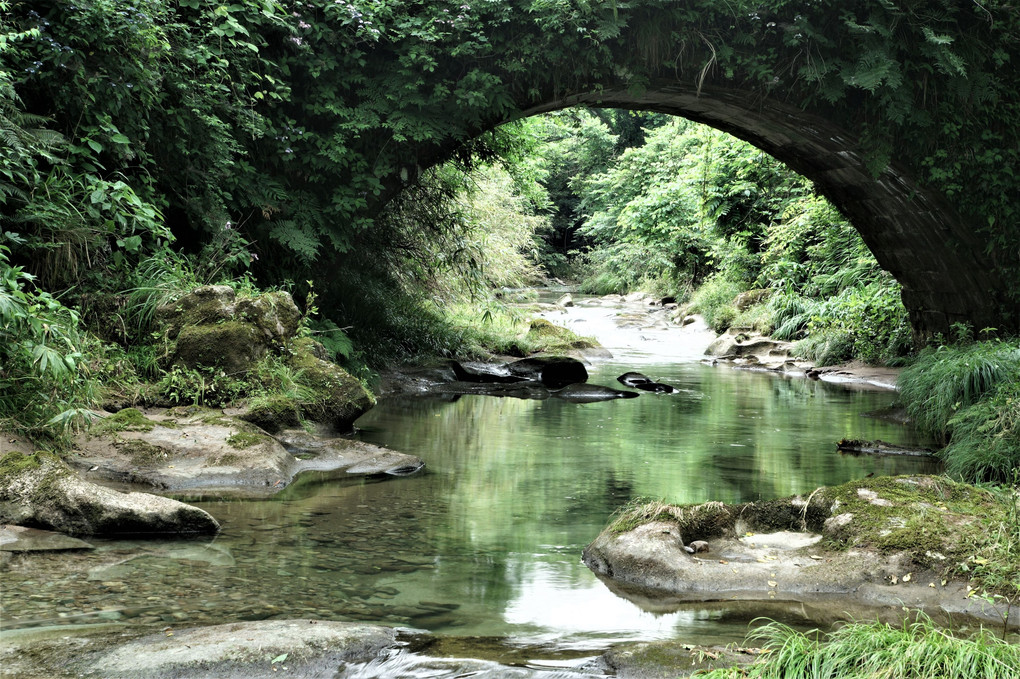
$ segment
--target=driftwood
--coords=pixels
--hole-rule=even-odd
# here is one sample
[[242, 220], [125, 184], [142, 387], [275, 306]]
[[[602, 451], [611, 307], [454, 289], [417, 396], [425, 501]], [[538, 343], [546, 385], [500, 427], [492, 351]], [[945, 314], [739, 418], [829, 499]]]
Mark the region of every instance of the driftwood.
[[930, 457], [934, 455], [934, 451], [926, 448], [908, 448], [888, 443], [880, 440], [870, 441], [843, 438], [837, 442], [837, 448], [840, 453], [859, 454], [895, 455]]

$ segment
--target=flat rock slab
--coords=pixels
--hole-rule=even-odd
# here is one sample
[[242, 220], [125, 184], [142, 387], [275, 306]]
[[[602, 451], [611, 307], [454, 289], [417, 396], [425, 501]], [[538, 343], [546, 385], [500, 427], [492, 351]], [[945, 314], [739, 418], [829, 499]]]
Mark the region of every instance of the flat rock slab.
[[78, 440], [79, 453], [70, 460], [85, 477], [96, 480], [147, 486], [157, 492], [186, 493], [190, 495], [262, 497], [274, 494], [288, 485], [303, 471], [336, 472], [345, 476], [408, 473], [424, 467], [424, 462], [417, 457], [343, 438], [321, 439], [302, 432], [285, 432], [275, 438], [252, 424], [214, 410], [194, 408], [147, 411], [128, 428], [101, 429]]
[[239, 623], [168, 631], [134, 640], [95, 655], [77, 669], [85, 677], [167, 679], [213, 678], [220, 679], [291, 676], [333, 678], [349, 663], [369, 662], [397, 643], [397, 629], [382, 626], [342, 622], [303, 620], [274, 620]]
[[342, 476], [407, 475], [421, 470], [425, 464], [421, 458], [360, 441], [343, 438], [320, 438], [299, 430], [286, 430], [276, 436], [290, 450], [302, 457], [295, 461], [294, 474], [305, 471], [334, 472]]
[[94, 549], [93, 545], [82, 540], [61, 533], [15, 525], [0, 525], [0, 551], [15, 552], [56, 551]]

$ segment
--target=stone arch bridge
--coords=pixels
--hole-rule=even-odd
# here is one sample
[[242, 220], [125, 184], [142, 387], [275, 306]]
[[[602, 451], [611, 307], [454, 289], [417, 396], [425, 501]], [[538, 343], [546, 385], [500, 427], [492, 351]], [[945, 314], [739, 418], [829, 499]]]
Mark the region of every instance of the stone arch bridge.
[[[447, 158], [466, 140], [511, 119], [573, 106], [614, 107], [670, 113], [713, 126], [754, 144], [806, 176], [851, 220], [879, 261], [900, 282], [915, 334], [949, 333], [952, 323], [968, 323], [976, 330], [1020, 331], [1020, 244], [1013, 221], [1020, 216], [1020, 176], [1018, 140], [1020, 41], [1015, 39], [1020, 22], [1008, 7], [963, 0], [805, 0], [773, 1], [670, 0], [526, 2], [514, 0], [482, 18], [487, 49], [467, 59], [450, 56], [463, 35], [451, 34], [450, 43], [433, 46], [437, 60], [420, 87], [454, 86], [468, 78], [492, 81], [483, 106], [449, 104], [434, 111], [449, 124], [449, 138], [403, 150], [394, 172], [405, 182], [423, 169]], [[538, 8], [556, 5], [555, 14]]]

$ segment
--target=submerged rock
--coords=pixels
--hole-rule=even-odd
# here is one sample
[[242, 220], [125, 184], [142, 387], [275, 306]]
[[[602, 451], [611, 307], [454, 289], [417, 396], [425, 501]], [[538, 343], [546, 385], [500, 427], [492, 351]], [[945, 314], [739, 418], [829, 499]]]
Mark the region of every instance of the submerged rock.
[[45, 528], [74, 536], [83, 535], [99, 535], [217, 533], [220, 524], [205, 511], [178, 501], [145, 493], [123, 493], [91, 483], [80, 478], [65, 464], [56, 458], [43, 454], [27, 457], [19, 453], [10, 453], [0, 461], [0, 522]]
[[87, 542], [61, 533], [15, 525], [0, 525], [0, 551], [15, 552], [60, 551], [90, 549], [94, 549], [94, 546]]
[[159, 633], [140, 638], [91, 655], [87, 660], [74, 663], [81, 676], [110, 678], [159, 677], [191, 678], [268, 677], [287, 676], [310, 677], [333, 677], [347, 665], [373, 660], [398, 643], [398, 631], [394, 628], [358, 623], [315, 620], [270, 620], [174, 630], [172, 634]]

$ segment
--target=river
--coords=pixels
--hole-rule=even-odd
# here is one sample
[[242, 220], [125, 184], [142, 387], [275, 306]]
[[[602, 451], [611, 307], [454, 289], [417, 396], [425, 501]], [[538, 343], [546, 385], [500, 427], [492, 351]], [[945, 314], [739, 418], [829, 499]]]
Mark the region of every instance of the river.
[[356, 423], [364, 440], [423, 457], [428, 470], [411, 477], [328, 482], [306, 474], [274, 500], [196, 502], [222, 522], [223, 532], [211, 541], [93, 540], [94, 552], [32, 556], [32, 566], [14, 568], [3, 575], [3, 628], [116, 620], [157, 628], [270, 618], [303, 617], [381, 622], [429, 630], [443, 637], [449, 653], [505, 659], [517, 653], [557, 660], [588, 656], [619, 641], [680, 638], [691, 643], [724, 643], [743, 640], [749, 621], [763, 612], [799, 624], [796, 612], [699, 604], [676, 611], [647, 611], [613, 594], [580, 562], [580, 553], [619, 508], [642, 497], [688, 504], [710, 500], [736, 502], [784, 496], [869, 475], [932, 471], [931, 463], [919, 458], [842, 456], [834, 445], [843, 436], [917, 445], [909, 429], [871, 414], [891, 406], [896, 394], [703, 364], [696, 344], [661, 326], [618, 330], [619, 310], [584, 306], [557, 320], [602, 336], [615, 356], [590, 365], [590, 382], [618, 387], [615, 376], [635, 369], [677, 388], [678, 393], [586, 404], [479, 396], [389, 398]]

